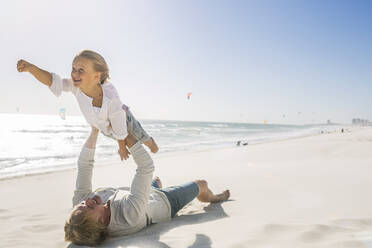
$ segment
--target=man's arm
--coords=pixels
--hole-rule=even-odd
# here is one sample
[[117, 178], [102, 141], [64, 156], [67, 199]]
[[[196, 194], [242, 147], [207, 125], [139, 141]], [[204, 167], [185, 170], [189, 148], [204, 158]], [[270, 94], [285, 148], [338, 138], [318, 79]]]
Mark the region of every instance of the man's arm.
[[153, 160], [140, 142], [133, 141], [133, 139], [130, 134], [127, 139], [127, 144], [134, 160], [137, 165], [136, 173], [132, 182], [129, 196], [125, 199], [126, 203], [122, 206], [126, 206], [123, 210], [125, 218], [130, 225], [135, 225], [138, 221], [146, 212], [151, 186], [152, 177], [153, 177], [154, 168]]
[[95, 149], [96, 148], [96, 144], [99, 132], [100, 131], [96, 128], [92, 126], [91, 129], [91, 133], [84, 145], [84, 147], [91, 149]]
[[99, 130], [93, 127], [91, 133], [84, 145], [81, 151], [78, 161], [78, 168], [76, 181], [76, 185], [73, 198], [73, 207], [77, 204], [87, 196], [88, 194], [92, 192], [92, 179], [94, 160], [94, 156], [97, 139]]

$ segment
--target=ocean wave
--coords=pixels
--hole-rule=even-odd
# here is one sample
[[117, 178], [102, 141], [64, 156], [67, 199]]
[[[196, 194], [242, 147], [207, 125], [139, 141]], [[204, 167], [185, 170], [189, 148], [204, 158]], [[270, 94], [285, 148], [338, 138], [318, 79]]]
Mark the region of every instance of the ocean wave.
[[172, 127], [177, 127], [180, 125], [175, 123], [174, 123], [171, 123], [167, 124], [167, 126]]
[[221, 128], [228, 127], [230, 126], [226, 124], [225, 124], [209, 124], [208, 126], [212, 127], [216, 127], [220, 128], [223, 127]]
[[195, 132], [200, 133], [202, 130], [202, 128], [198, 128], [194, 127], [196, 128], [180, 128], [176, 131], [186, 132], [185, 133]]
[[25, 163], [31, 161], [43, 160], [50, 159], [62, 159], [77, 158], [77, 155], [75, 154], [69, 154], [67, 155], [59, 155], [45, 156], [41, 156], [21, 157], [4, 157], [0, 158], [0, 168], [2, 168], [4, 164], [4, 166], [8, 165], [7, 167], [13, 166], [20, 163]]
[[23, 129], [21, 130], [13, 130], [13, 132], [26, 133], [87, 133], [90, 131], [86, 130], [75, 130], [71, 129], [57, 130], [48, 129], [34, 130], [27, 130]]
[[25, 163], [26, 160], [25, 159], [17, 158], [18, 159], [8, 160], [1, 161], [1, 158], [0, 161], [0, 169], [8, 168], [12, 167]]
[[67, 127], [73, 127], [86, 128], [90, 128], [89, 125], [70, 125], [66, 124], [62, 126]]
[[157, 123], [153, 124], [143, 124], [141, 125], [145, 128], [164, 128], [167, 126], [164, 124], [160, 124]]

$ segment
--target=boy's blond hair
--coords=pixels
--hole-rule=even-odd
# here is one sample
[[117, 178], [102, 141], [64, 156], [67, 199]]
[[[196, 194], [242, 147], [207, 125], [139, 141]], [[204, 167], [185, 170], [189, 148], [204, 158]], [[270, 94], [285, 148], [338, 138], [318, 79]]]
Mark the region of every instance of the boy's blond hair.
[[96, 52], [89, 50], [82, 50], [76, 55], [74, 59], [83, 58], [84, 58], [92, 62], [93, 64], [93, 69], [98, 72], [101, 72], [101, 76], [100, 81], [102, 85], [108, 78], [109, 80], [109, 70], [106, 62], [102, 56]]
[[80, 245], [87, 245], [91, 246], [96, 245], [101, 243], [105, 240], [108, 235], [108, 231], [106, 226], [102, 223], [93, 220], [81, 211], [77, 211], [76, 213], [72, 213], [68, 221], [67, 220], [64, 227], [65, 235], [65, 241], [69, 241], [75, 244]]

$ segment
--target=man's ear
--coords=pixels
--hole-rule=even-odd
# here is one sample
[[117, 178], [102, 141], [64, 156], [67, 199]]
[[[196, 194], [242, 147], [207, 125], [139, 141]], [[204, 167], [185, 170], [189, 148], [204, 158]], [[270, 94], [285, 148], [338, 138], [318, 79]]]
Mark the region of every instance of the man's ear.
[[101, 224], [108, 225], [109, 220], [107, 220], [105, 214], [103, 214], [99, 217], [99, 221]]
[[105, 224], [105, 220], [104, 215], [102, 215], [100, 216], [98, 221], [102, 224]]

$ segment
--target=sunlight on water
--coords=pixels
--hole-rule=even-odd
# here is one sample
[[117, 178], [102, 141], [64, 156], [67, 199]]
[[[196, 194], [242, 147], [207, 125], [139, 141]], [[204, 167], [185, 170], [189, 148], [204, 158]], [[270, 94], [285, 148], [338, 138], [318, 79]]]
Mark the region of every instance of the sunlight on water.
[[[0, 174], [0, 178], [74, 167], [81, 148], [90, 131], [90, 127], [81, 116], [68, 116], [65, 121], [58, 116], [34, 115], [0, 114], [1, 127], [0, 132]], [[234, 123], [193, 122], [171, 121], [157, 121], [143, 120], [142, 125], [149, 134], [155, 138], [160, 148], [159, 154], [184, 151], [191, 151], [224, 147], [234, 147], [238, 140], [252, 144], [263, 141], [298, 136], [317, 132], [325, 126], [307, 126], [273, 125]], [[100, 161], [107, 160], [119, 160], [116, 142], [100, 134], [97, 145], [96, 160]]]

